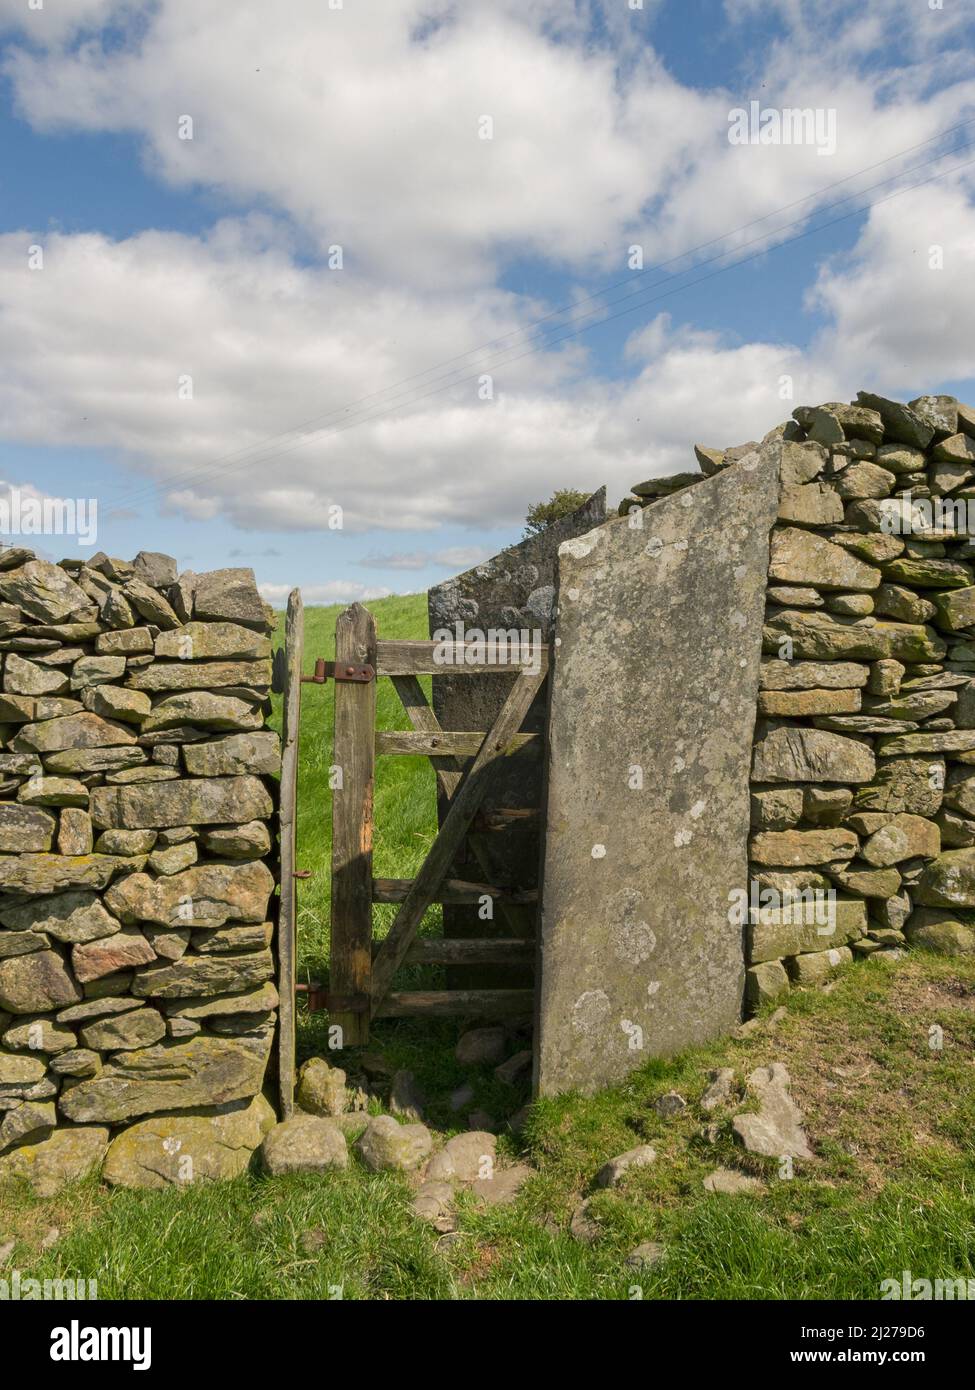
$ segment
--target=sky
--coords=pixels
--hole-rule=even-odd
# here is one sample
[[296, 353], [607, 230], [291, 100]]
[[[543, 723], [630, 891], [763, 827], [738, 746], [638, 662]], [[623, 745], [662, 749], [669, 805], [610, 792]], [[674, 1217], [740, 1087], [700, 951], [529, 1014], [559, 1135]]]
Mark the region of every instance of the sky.
[[[189, 569], [252, 565], [264, 595], [278, 606], [297, 583], [307, 602], [341, 602], [426, 589], [520, 539], [528, 507], [560, 488], [607, 488], [614, 504], [643, 478], [694, 468], [693, 445], [725, 446], [761, 437], [799, 405], [850, 399], [862, 388], [906, 399], [935, 391], [975, 400], [975, 3], [966, 0], [496, 0], [118, 0], [0, 0], [0, 505], [16, 496], [97, 500], [97, 548], [130, 559], [139, 549], [164, 550]], [[35, 549], [53, 559], [92, 553], [80, 536], [39, 536]], [[783, 110], [812, 113], [797, 143], [783, 139]]]

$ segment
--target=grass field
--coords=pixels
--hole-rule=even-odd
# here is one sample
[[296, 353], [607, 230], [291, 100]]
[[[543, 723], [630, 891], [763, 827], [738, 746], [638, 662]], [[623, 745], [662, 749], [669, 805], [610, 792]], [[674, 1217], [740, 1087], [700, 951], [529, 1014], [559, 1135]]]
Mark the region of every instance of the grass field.
[[[0, 1244], [16, 1241], [7, 1263], [32, 1277], [97, 1277], [101, 1298], [360, 1299], [630, 1299], [762, 1299], [874, 1298], [887, 1277], [975, 1278], [975, 963], [914, 954], [897, 965], [876, 957], [855, 964], [828, 990], [795, 991], [780, 1018], [766, 1014], [757, 1029], [667, 1061], [651, 1061], [621, 1086], [588, 1100], [571, 1096], [536, 1104], [522, 1140], [502, 1139], [507, 1153], [523, 1151], [538, 1171], [511, 1206], [487, 1211], [462, 1206], [458, 1235], [445, 1239], [412, 1216], [410, 1185], [398, 1176], [371, 1177], [356, 1167], [329, 1178], [248, 1176], [231, 1183], [155, 1193], [110, 1192], [89, 1181], [50, 1201], [5, 1194], [0, 1212]], [[740, 1105], [714, 1112], [710, 1136], [698, 1105], [711, 1067], [732, 1066], [738, 1079], [770, 1061], [786, 1062], [817, 1158], [782, 1179], [775, 1161], [750, 1157], [733, 1143], [730, 1120]], [[316, 978], [326, 968], [328, 935], [328, 768], [331, 761], [331, 689], [306, 685], [302, 715], [299, 862], [316, 876], [300, 885], [300, 965]], [[415, 870], [434, 832], [433, 776], [424, 760], [397, 758], [380, 764], [376, 803], [376, 874], [407, 877]], [[429, 1122], [447, 1128], [446, 1093], [468, 1077], [452, 1057], [457, 1026], [386, 1022], [376, 1028], [374, 1042], [396, 1066], [410, 1066], [430, 1099]], [[641, 1143], [652, 1143], [658, 1159], [592, 1203], [601, 1234], [591, 1245], [580, 1244], [566, 1230], [571, 1214], [607, 1158]], [[381, 637], [424, 636], [423, 598], [409, 596], [374, 603]], [[737, 1167], [766, 1181], [763, 1194], [731, 1197], [705, 1193], [701, 1180], [717, 1166]], [[336, 608], [307, 612], [306, 666], [330, 654]], [[524, 1099], [486, 1073], [477, 1079], [475, 1104], [502, 1116]], [[663, 1243], [666, 1257], [639, 1273], [625, 1264], [628, 1252], [647, 1239]], [[379, 683], [379, 724], [407, 726], [391, 686]], [[323, 1050], [321, 1019], [305, 1019], [299, 1032], [302, 1056]], [[664, 1120], [652, 1103], [673, 1088], [689, 1102], [685, 1112]], [[930, 1046], [935, 1023], [943, 1030], [943, 1048]], [[56, 1244], [41, 1248], [51, 1227], [60, 1232]]]

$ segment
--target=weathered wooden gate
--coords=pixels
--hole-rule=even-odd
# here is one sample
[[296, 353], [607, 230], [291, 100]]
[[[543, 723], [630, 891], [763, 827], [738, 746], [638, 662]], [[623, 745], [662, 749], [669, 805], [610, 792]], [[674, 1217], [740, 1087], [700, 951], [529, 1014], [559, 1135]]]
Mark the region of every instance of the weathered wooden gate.
[[[407, 641], [377, 639], [374, 617], [356, 603], [337, 620], [335, 661], [317, 660], [314, 674], [300, 677], [301, 682], [335, 680], [333, 764], [340, 774], [332, 794], [331, 941], [328, 986], [298, 985], [312, 1009], [328, 1009], [330, 1023], [341, 1026], [344, 1046], [367, 1043], [372, 1017], [475, 1015], [479, 1017], [531, 1017], [533, 1004], [532, 988], [395, 990], [395, 973], [406, 964], [531, 966], [534, 961], [534, 941], [524, 936], [416, 939], [424, 913], [433, 903], [477, 903], [489, 896], [503, 917], [505, 907], [536, 903], [537, 890], [450, 875], [470, 829], [507, 756], [540, 737], [519, 730], [548, 673], [548, 648], [510, 643]], [[439, 792], [449, 803], [438, 832], [416, 876], [411, 880], [373, 878], [374, 779], [377, 756], [422, 754], [432, 758]], [[451, 731], [442, 729], [417, 678], [449, 669], [453, 673], [515, 675], [509, 694], [489, 731]], [[290, 982], [282, 968], [282, 992], [293, 995], [294, 893], [293, 807], [295, 754], [290, 753], [289, 734], [297, 730], [300, 654], [281, 661], [285, 695], [285, 770], [282, 787], [282, 966], [289, 962]], [[376, 681], [389, 676], [413, 728], [390, 732], [376, 730]], [[373, 939], [373, 903], [399, 905], [386, 937]], [[288, 632], [294, 640], [300, 633], [300, 598], [295, 594], [289, 604]], [[473, 838], [469, 849], [483, 868], [487, 865]]]

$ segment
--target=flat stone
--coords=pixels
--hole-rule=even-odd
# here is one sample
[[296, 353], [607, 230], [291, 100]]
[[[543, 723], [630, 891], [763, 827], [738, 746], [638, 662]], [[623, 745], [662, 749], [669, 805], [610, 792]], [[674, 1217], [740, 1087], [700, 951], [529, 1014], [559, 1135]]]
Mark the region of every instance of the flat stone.
[[131, 675], [128, 682], [130, 688], [151, 692], [176, 691], [202, 691], [229, 686], [266, 687], [270, 685], [271, 668], [269, 659], [237, 662], [179, 663], [157, 662]]
[[0, 1124], [0, 1152], [30, 1137], [36, 1139], [48, 1133], [56, 1125], [56, 1108], [52, 1101], [26, 1101], [7, 1113]]
[[735, 1074], [733, 1068], [719, 1068], [709, 1071], [709, 1085], [701, 1099], [700, 1106], [708, 1114], [731, 1099], [733, 1092]]
[[964, 848], [946, 851], [924, 868], [920, 881], [911, 895], [918, 906], [975, 908], [975, 849]]
[[923, 395], [909, 402], [909, 406], [924, 422], [932, 427], [936, 436], [951, 435], [955, 433], [958, 427], [958, 401], [954, 397], [947, 395]]
[[394, 1073], [389, 1100], [389, 1111], [398, 1118], [420, 1123], [424, 1118], [425, 1098], [416, 1080], [414, 1073], [407, 1069], [399, 1069]]
[[948, 730], [934, 733], [919, 732], [903, 734], [879, 740], [877, 746], [878, 753], [884, 756], [948, 753], [963, 753], [975, 750], [975, 730]]
[[136, 735], [121, 723], [106, 720], [93, 713], [86, 712], [23, 726], [11, 744], [15, 752], [55, 753], [64, 751], [134, 744]]
[[70, 1183], [83, 1179], [100, 1165], [108, 1147], [109, 1130], [102, 1127], [74, 1127], [55, 1130], [36, 1141], [23, 1144], [0, 1159], [0, 1184], [26, 1182], [38, 1198], [49, 1198], [57, 1195]]
[[827, 782], [858, 783], [872, 781], [876, 772], [876, 763], [870, 746], [862, 741], [825, 731], [787, 725], [763, 724], [757, 728], [752, 765], [752, 779], [758, 782]]
[[[863, 898], [887, 899], [896, 895], [899, 889], [901, 880], [899, 872], [895, 868], [869, 867], [856, 862], [845, 870], [830, 867], [830, 877], [842, 888]], [[794, 952], [781, 952], [784, 956]]]
[[602, 1228], [592, 1211], [592, 1198], [586, 1198], [575, 1207], [570, 1220], [569, 1233], [572, 1238], [581, 1244], [590, 1245], [596, 1242], [602, 1234]]
[[149, 627], [142, 626], [130, 628], [126, 630], [101, 633], [95, 638], [95, 650], [98, 655], [133, 655], [147, 654], [153, 652], [153, 639]]
[[163, 1010], [169, 1018], [178, 1017], [197, 1022], [209, 1020], [215, 1031], [229, 1028], [232, 1020], [238, 1020], [242, 1028], [247, 1030], [263, 1026], [279, 1003], [276, 987], [268, 981], [255, 988], [212, 996], [179, 996], [162, 1001]]
[[149, 1046], [166, 1036], [166, 1026], [162, 1015], [152, 1008], [142, 1008], [94, 1021], [82, 1027], [80, 1034], [83, 1045], [93, 1050], [102, 1051], [130, 1050]]
[[496, 1206], [510, 1204], [527, 1181], [536, 1174], [528, 1164], [521, 1163], [501, 1168], [495, 1168], [491, 1176], [481, 1178], [469, 1185], [468, 1190], [472, 1193], [475, 1203], [482, 1206]]
[[886, 498], [897, 483], [897, 476], [872, 462], [863, 461], [851, 464], [831, 480], [832, 485], [843, 500], [853, 500], [869, 498]]
[[840, 690], [862, 688], [867, 684], [871, 668], [864, 664], [838, 661], [815, 662], [807, 661], [789, 661], [763, 658], [761, 663], [760, 688], [765, 691], [825, 690]]
[[906, 584], [916, 588], [949, 589], [962, 589], [972, 586], [975, 575], [971, 566], [960, 562], [944, 559], [905, 555], [884, 565], [883, 575], [887, 580]]
[[194, 599], [194, 614], [196, 618], [214, 621], [229, 621], [264, 633], [269, 627], [269, 609], [258, 593], [253, 571], [248, 568], [226, 568], [197, 575]]
[[70, 678], [72, 690], [81, 690], [87, 687], [117, 681], [123, 678], [126, 668], [125, 656], [113, 655], [83, 657], [73, 665]]
[[126, 582], [124, 589], [124, 595], [129, 604], [148, 622], [164, 629], [180, 627], [180, 622], [168, 601], [157, 590], [140, 579], [133, 577]]
[[36, 664], [11, 652], [5, 659], [3, 673], [3, 688], [5, 693], [26, 696], [59, 695], [66, 692], [69, 684], [68, 677], [58, 670]]
[[274, 963], [270, 952], [250, 952], [235, 956], [186, 956], [176, 963], [158, 963], [137, 970], [133, 982], [132, 993], [141, 998], [169, 999], [191, 996], [208, 996], [248, 989], [272, 978], [274, 973]]
[[771, 960], [749, 967], [746, 972], [745, 991], [746, 1001], [753, 1009], [765, 1002], [776, 999], [789, 991], [790, 986], [789, 977], [780, 960]]
[[455, 1229], [454, 1207], [455, 1191], [449, 1183], [425, 1181], [417, 1192], [412, 1203], [412, 1210], [417, 1217], [432, 1224], [440, 1233], [446, 1233]]
[[411, 1171], [419, 1168], [432, 1151], [432, 1137], [423, 1124], [400, 1125], [392, 1116], [377, 1116], [372, 1119], [355, 1145], [358, 1156], [370, 1172], [378, 1172], [386, 1170]]
[[[6, 802], [0, 802], [0, 851], [19, 853], [43, 853], [51, 849], [57, 822], [54, 816], [43, 810]], [[0, 874], [0, 885], [4, 885], [4, 879]]]
[[268, 828], [262, 821], [253, 821], [240, 826], [218, 827], [204, 831], [202, 838], [203, 847], [209, 853], [236, 860], [244, 860], [262, 857], [270, 852], [271, 840]]
[[57, 1054], [52, 1058], [50, 1070], [59, 1076], [66, 1076], [79, 1079], [85, 1079], [98, 1075], [102, 1068], [101, 1059], [97, 1053], [87, 1049], [77, 1048]]
[[6, 959], [0, 959], [0, 1009], [15, 1015], [48, 1012], [77, 1002], [82, 998], [80, 988], [69, 972], [61, 955], [53, 950], [42, 950]]
[[20, 804], [34, 806], [71, 807], [87, 807], [89, 798], [88, 791], [84, 784], [76, 779], [53, 776], [41, 776], [30, 780], [21, 787], [17, 797]]
[[120, 930], [121, 924], [107, 912], [97, 894], [83, 891], [71, 891], [24, 902], [0, 899], [0, 923], [14, 930], [42, 933], [68, 943], [86, 942], [109, 936]]
[[260, 779], [251, 775], [213, 779], [195, 778], [145, 787], [95, 787], [91, 796], [91, 812], [95, 825], [101, 828], [152, 828], [204, 824], [233, 824], [269, 818], [273, 809], [269, 794]]
[[263, 724], [263, 713], [244, 701], [203, 691], [189, 691], [170, 696], [158, 702], [143, 720], [142, 728], [145, 733], [176, 727], [189, 723], [202, 727], [230, 730], [260, 729]]
[[139, 725], [146, 719], [152, 709], [151, 698], [143, 692], [112, 685], [94, 685], [86, 688], [83, 694], [83, 704], [87, 710], [106, 719]]
[[164, 876], [179, 873], [191, 867], [197, 862], [198, 853], [195, 841], [188, 841], [183, 843], [154, 851], [149, 857], [148, 866], [152, 872]]
[[177, 582], [178, 568], [176, 559], [163, 553], [142, 550], [136, 555], [132, 566], [133, 576], [154, 588], [165, 588]]
[[280, 773], [281, 755], [279, 737], [271, 731], [233, 734], [216, 742], [203, 742], [184, 748], [184, 759], [188, 773], [198, 777], [215, 777], [250, 773], [276, 776]]
[[779, 507], [778, 516], [781, 521], [796, 523], [801, 526], [825, 526], [842, 523], [844, 514], [843, 503], [837, 492], [827, 483], [817, 482], [801, 486], [785, 487], [782, 492]]
[[191, 621], [178, 630], [160, 633], [155, 641], [155, 653], [157, 657], [184, 660], [241, 659], [263, 659], [271, 656], [271, 644], [269, 638], [257, 632], [232, 622], [201, 622]]
[[975, 953], [975, 927], [969, 922], [963, 922], [950, 912], [929, 908], [919, 908], [911, 916], [905, 925], [905, 935], [911, 944], [944, 956], [969, 955]]
[[767, 1191], [766, 1185], [758, 1178], [725, 1168], [717, 1168], [703, 1180], [703, 1185], [707, 1191], [731, 1196], [740, 1195], [761, 1195]]
[[127, 996], [106, 996], [90, 998], [59, 1011], [56, 1016], [59, 1023], [72, 1023], [86, 1021], [97, 1017], [116, 1014], [143, 1007], [143, 1000]]
[[235, 927], [225, 927], [217, 929], [198, 929], [193, 931], [191, 935], [193, 949], [200, 954], [220, 954], [267, 949], [272, 943], [274, 931], [274, 924], [269, 922], [258, 924], [245, 924]]
[[28, 1050], [33, 1053], [40, 1052], [52, 1056], [75, 1047], [78, 1043], [74, 1033], [69, 1027], [45, 1015], [20, 1016], [3, 1030], [3, 1046], [13, 1051]]
[[935, 444], [932, 453], [935, 460], [941, 460], [970, 465], [975, 464], [975, 440], [966, 433], [959, 431]]
[[329, 1119], [310, 1115], [296, 1115], [273, 1127], [265, 1137], [261, 1149], [264, 1166], [271, 1175], [277, 1176], [287, 1173], [319, 1173], [344, 1170], [348, 1165], [348, 1151], [345, 1137], [339, 1128]]
[[876, 776], [871, 784], [857, 789], [854, 798], [856, 810], [891, 813], [904, 812], [929, 817], [936, 814], [942, 803], [945, 778], [945, 765], [942, 757], [897, 757], [882, 759], [878, 764]]
[[205, 1110], [192, 1115], [155, 1116], [123, 1131], [108, 1148], [102, 1176], [110, 1185], [135, 1189], [162, 1189], [168, 1186], [184, 1186], [203, 1181], [218, 1181], [234, 1178], [247, 1171], [263, 1139], [276, 1124], [275, 1113], [265, 1098], [259, 1095], [248, 1104], [241, 1102]]
[[919, 413], [908, 406], [864, 391], [858, 391], [857, 396], [858, 403], [879, 414], [883, 423], [885, 437], [889, 440], [907, 444], [914, 448], [925, 449], [933, 437], [934, 429]]
[[124, 748], [107, 747], [92, 749], [69, 749], [45, 756], [44, 762], [47, 770], [51, 772], [71, 774], [86, 774], [109, 773], [143, 764], [147, 761], [146, 754], [141, 748], [133, 746]]
[[769, 571], [770, 578], [783, 583], [808, 584], [822, 590], [874, 591], [882, 581], [880, 571], [858, 559], [848, 551], [815, 533], [791, 527], [778, 527], [772, 532]]
[[941, 849], [939, 828], [927, 818], [900, 812], [893, 820], [872, 835], [861, 848], [861, 855], [869, 863], [877, 867], [888, 867], [904, 860], [917, 857], [932, 858], [939, 854]]
[[855, 689], [845, 690], [824, 689], [826, 690], [760, 691], [758, 697], [758, 713], [767, 717], [786, 717], [797, 718], [833, 714], [854, 713], [859, 711], [861, 706], [861, 692]]
[[885, 582], [877, 589], [874, 604], [875, 611], [879, 614], [891, 617], [898, 621], [916, 624], [924, 624], [934, 617], [936, 610], [935, 604], [923, 598], [912, 590], [901, 585]]
[[932, 596], [936, 611], [935, 621], [938, 626], [948, 631], [953, 632], [965, 629], [975, 624], [975, 585], [936, 593]]
[[60, 1096], [59, 1109], [65, 1117], [77, 1123], [121, 1123], [133, 1117], [250, 1099], [261, 1091], [270, 1038], [218, 1038], [202, 1034], [186, 1042], [166, 1041], [144, 1049], [122, 1053], [110, 1061], [98, 1077], [81, 1082]]
[[780, 654], [785, 638], [791, 643], [792, 656], [807, 659], [894, 659], [909, 663], [922, 663], [942, 660], [947, 646], [931, 627], [920, 625], [877, 621], [873, 619], [847, 618], [816, 612], [783, 610], [768, 617], [763, 639], [767, 653]]
[[130, 874], [113, 885], [105, 897], [106, 906], [123, 921], [145, 921], [168, 927], [218, 927], [229, 921], [263, 923], [267, 918], [267, 904], [274, 885], [273, 877], [266, 865], [258, 860], [239, 864], [205, 864], [156, 881], [143, 874]]
[[761, 909], [748, 926], [749, 961], [755, 964], [810, 952], [818, 952], [859, 938], [865, 933], [868, 925], [865, 903], [858, 899], [812, 900], [805, 898], [792, 903]]
[[13, 604], [23, 612], [43, 624], [62, 622], [73, 614], [90, 608], [89, 598], [62, 568], [42, 560], [31, 559], [20, 567], [0, 574], [0, 598]]
[[152, 830], [106, 830], [101, 832], [96, 842], [96, 852], [110, 855], [127, 856], [137, 856], [146, 855], [152, 850], [157, 838], [157, 832]]
[[12, 1052], [0, 1049], [0, 1083], [4, 1086], [29, 1086], [43, 1079], [46, 1071], [46, 1059], [35, 1055], [29, 1056], [19, 1056]]
[[655, 1150], [649, 1145], [641, 1145], [625, 1152], [610, 1160], [602, 1166], [596, 1176], [595, 1182], [598, 1187], [608, 1188], [617, 1186], [631, 1169], [645, 1167], [655, 1162], [657, 1156]]
[[790, 959], [787, 966], [791, 979], [798, 985], [809, 986], [818, 984], [829, 978], [838, 969], [852, 962], [852, 952], [848, 947], [842, 946], [823, 951], [806, 953]]
[[661, 1262], [666, 1257], [666, 1247], [659, 1242], [650, 1241], [639, 1244], [627, 1257], [626, 1262], [628, 1267], [637, 1270], [649, 1268]]
[[110, 936], [72, 946], [72, 969], [77, 979], [84, 984], [155, 960], [155, 952], [141, 931], [134, 927], [125, 927]]
[[746, 1084], [749, 1093], [757, 1097], [760, 1104], [759, 1112], [735, 1116], [732, 1123], [735, 1137], [748, 1151], [770, 1157], [812, 1158], [813, 1154], [801, 1124], [802, 1117], [790, 1094], [791, 1079], [785, 1065], [773, 1063], [767, 1067], [759, 1067], [748, 1078]]
[[83, 856], [93, 852], [93, 829], [90, 817], [85, 809], [67, 806], [60, 812], [57, 842], [58, 852], [68, 856]]
[[104, 888], [119, 869], [132, 866], [132, 861], [113, 856], [97, 854], [75, 856], [41, 853], [22, 853], [9, 856], [0, 856], [0, 888], [10, 892], [35, 895], [52, 893], [71, 888]]

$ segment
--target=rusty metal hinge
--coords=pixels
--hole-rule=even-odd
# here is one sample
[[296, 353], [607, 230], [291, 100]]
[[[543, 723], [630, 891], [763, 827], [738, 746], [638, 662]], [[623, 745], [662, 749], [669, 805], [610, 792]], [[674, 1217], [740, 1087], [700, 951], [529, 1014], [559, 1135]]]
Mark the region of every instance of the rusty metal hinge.
[[341, 995], [331, 992], [319, 981], [297, 982], [295, 988], [296, 994], [305, 995], [310, 1012], [328, 1011], [330, 1013], [369, 1013], [370, 999], [366, 994]]
[[301, 676], [301, 682], [323, 684], [330, 678], [342, 683], [368, 683], [376, 678], [375, 668], [369, 664], [338, 664], [318, 658], [315, 663], [314, 674]]

